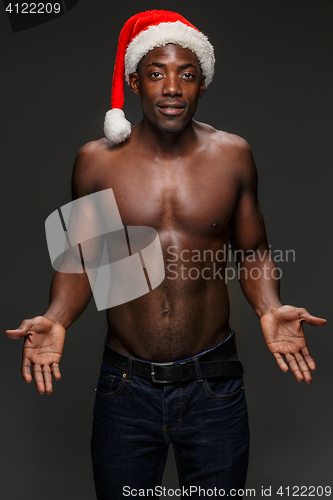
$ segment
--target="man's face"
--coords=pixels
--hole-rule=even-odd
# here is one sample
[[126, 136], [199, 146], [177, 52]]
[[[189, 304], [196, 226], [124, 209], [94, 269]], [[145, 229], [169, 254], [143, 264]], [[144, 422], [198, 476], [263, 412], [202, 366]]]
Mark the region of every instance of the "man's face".
[[196, 55], [190, 50], [174, 44], [170, 44], [151, 50], [140, 62], [137, 73], [130, 75], [130, 82], [133, 92], [141, 97], [142, 108], [145, 116], [156, 128], [165, 133], [172, 133], [181, 132], [191, 120], [196, 110], [198, 98], [202, 96], [205, 88], [204, 78], [201, 74], [201, 69]]

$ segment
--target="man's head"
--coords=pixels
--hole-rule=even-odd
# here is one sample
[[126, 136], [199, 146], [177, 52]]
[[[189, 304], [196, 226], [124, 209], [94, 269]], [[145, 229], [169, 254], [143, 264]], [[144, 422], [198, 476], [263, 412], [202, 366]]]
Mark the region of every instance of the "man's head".
[[[130, 123], [125, 119], [122, 109], [124, 102], [124, 93], [123, 84], [124, 76], [134, 92], [140, 95], [144, 112], [150, 121], [163, 130], [169, 131], [183, 129], [189, 120], [193, 116], [198, 99], [213, 78], [215, 58], [213, 49], [206, 36], [200, 32], [183, 17], [176, 13], [167, 11], [155, 10], [137, 14], [129, 19], [125, 24], [119, 37], [112, 89], [111, 110], [107, 112], [104, 125], [105, 136], [113, 143], [117, 144], [127, 139], [131, 131]], [[169, 104], [182, 103], [183, 111], [168, 111], [162, 103], [167, 104], [169, 99]], [[148, 66], [155, 61], [157, 70], [155, 76], [151, 76]], [[170, 89], [175, 83], [177, 78], [177, 91]], [[176, 60], [178, 56], [182, 58], [182, 64], [177, 64]], [[194, 75], [190, 76], [191, 71], [183, 71], [192, 67]], [[158, 77], [158, 70], [163, 68]], [[147, 57], [151, 63], [147, 65]], [[155, 60], [158, 55], [159, 61]], [[188, 64], [193, 65], [185, 68]]]
[[144, 115], [159, 131], [166, 133], [177, 133], [182, 131], [192, 118], [196, 110], [198, 98], [203, 95], [205, 88], [205, 81], [198, 59], [192, 51], [175, 44], [169, 44], [153, 49], [141, 59], [136, 72], [129, 75], [129, 81], [132, 91], [141, 98], [142, 107]]

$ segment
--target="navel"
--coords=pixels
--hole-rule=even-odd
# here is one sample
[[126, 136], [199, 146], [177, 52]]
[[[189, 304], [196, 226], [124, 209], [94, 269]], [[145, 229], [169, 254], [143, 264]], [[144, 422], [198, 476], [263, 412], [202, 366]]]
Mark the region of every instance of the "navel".
[[169, 315], [170, 313], [170, 309], [169, 308], [165, 308], [163, 312], [164, 315]]

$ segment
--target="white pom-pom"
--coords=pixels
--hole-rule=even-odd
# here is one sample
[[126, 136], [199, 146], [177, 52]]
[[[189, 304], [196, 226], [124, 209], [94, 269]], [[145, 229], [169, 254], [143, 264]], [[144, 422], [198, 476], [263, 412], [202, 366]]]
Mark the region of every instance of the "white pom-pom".
[[105, 136], [110, 142], [114, 144], [118, 144], [126, 140], [130, 136], [131, 132], [131, 124], [125, 117], [123, 110], [115, 108], [106, 113], [104, 124], [104, 132]]

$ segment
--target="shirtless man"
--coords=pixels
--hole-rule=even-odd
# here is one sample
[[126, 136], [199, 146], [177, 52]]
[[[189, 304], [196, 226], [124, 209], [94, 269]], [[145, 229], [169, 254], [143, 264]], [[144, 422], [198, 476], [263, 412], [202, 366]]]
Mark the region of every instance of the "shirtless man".
[[[194, 488], [215, 489], [214, 497], [222, 487], [227, 491], [244, 487], [247, 467], [249, 438], [246, 405], [241, 375], [209, 378], [200, 374], [200, 360], [214, 361], [218, 349], [224, 360], [238, 361], [236, 351], [226, 351], [233, 341], [229, 324], [229, 302], [225, 280], [215, 273], [210, 259], [190, 263], [198, 269], [197, 280], [183, 274], [181, 266], [194, 250], [202, 254], [209, 249], [214, 255], [231, 242], [233, 249], [242, 250], [244, 256], [254, 251], [258, 257], [256, 261], [243, 259], [240, 281], [243, 292], [260, 319], [263, 336], [280, 369], [285, 372], [291, 369], [297, 381], [312, 382], [311, 372], [317, 367], [308, 350], [302, 327], [303, 322], [316, 326], [326, 325], [326, 320], [312, 316], [304, 309], [280, 304], [278, 280], [274, 276], [275, 264], [269, 257], [263, 218], [257, 198], [257, 173], [250, 147], [245, 140], [193, 120], [198, 100], [205, 92], [205, 74], [195, 52], [175, 42], [148, 51], [141, 59], [136, 71], [129, 75], [131, 90], [142, 99], [143, 120], [133, 128], [130, 137], [116, 147], [105, 138], [85, 145], [78, 153], [74, 167], [72, 185], [74, 199], [112, 188], [124, 226], [150, 226], [158, 232], [164, 256], [166, 275], [161, 285], [146, 295], [107, 310], [108, 333], [106, 351], [120, 362], [125, 359], [123, 369], [104, 360], [97, 388], [92, 448], [97, 499], [116, 499], [138, 494], [139, 488], [153, 488], [160, 483], [169, 443], [173, 443], [181, 487], [192, 488], [192, 497], [197, 498]], [[66, 331], [87, 306], [92, 294], [86, 274], [68, 274], [57, 272], [52, 282], [49, 308], [44, 315], [23, 321], [18, 329], [5, 332], [11, 338], [25, 338], [22, 367], [23, 378], [29, 383], [33, 378], [39, 393], [52, 393], [52, 377], [60, 379], [59, 363], [62, 355]], [[172, 379], [167, 383], [158, 383], [150, 373], [159, 364], [179, 361], [193, 365], [196, 375], [192, 378]], [[149, 366], [149, 376], [135, 374], [135, 366]], [[255, 267], [262, 272], [253, 274], [249, 272]], [[219, 262], [219, 267], [225, 269], [227, 262]]]

